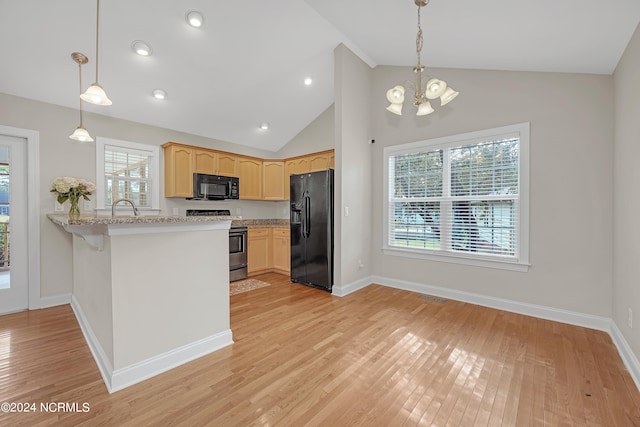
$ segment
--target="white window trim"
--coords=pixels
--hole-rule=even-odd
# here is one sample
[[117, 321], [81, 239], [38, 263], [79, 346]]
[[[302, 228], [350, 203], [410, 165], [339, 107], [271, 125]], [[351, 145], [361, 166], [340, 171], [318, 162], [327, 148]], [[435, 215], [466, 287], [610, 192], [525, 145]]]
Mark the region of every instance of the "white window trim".
[[[529, 162], [530, 130], [530, 123], [526, 122], [502, 127], [420, 141], [383, 148], [383, 195], [383, 245], [382, 250], [385, 255], [399, 256], [409, 258], [421, 259], [467, 265], [524, 272], [528, 271], [529, 265]], [[388, 242], [389, 225], [389, 157], [413, 151], [417, 148], [423, 148], [433, 146], [444, 147], [478, 143], [483, 139], [488, 140], [515, 134], [519, 139], [519, 201], [520, 207], [518, 211], [520, 229], [517, 252], [518, 260], [501, 260], [497, 257], [488, 256], [484, 258], [476, 255], [472, 257], [456, 253], [418, 250], [407, 248], [391, 247]]]
[[[150, 167], [151, 179], [153, 183], [151, 192], [152, 204], [151, 208], [139, 207], [138, 209], [148, 215], [157, 215], [160, 211], [160, 151], [159, 146], [138, 143], [102, 137], [96, 137], [96, 210], [98, 214], [111, 214], [111, 206], [107, 207], [105, 205], [104, 161], [104, 156], [105, 146], [110, 146], [119, 147], [125, 150], [133, 150], [151, 153], [151, 160]], [[119, 209], [131, 208], [123, 204], [118, 205]]]

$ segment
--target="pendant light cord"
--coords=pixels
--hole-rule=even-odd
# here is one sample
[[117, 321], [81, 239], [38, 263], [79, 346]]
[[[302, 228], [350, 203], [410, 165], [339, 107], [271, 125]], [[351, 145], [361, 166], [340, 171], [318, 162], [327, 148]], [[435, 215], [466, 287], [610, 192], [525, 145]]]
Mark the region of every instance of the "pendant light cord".
[[99, 81], [98, 76], [98, 54], [99, 54], [98, 50], [98, 46], [99, 26], [99, 16], [100, 4], [100, 0], [97, 0], [97, 4], [96, 23], [96, 83], [100, 82]]

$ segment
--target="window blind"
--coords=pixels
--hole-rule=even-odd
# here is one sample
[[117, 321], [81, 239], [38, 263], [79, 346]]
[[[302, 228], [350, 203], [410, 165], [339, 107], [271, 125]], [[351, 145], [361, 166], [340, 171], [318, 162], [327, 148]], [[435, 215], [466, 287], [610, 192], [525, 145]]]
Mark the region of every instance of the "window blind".
[[388, 202], [387, 247], [436, 253], [445, 253], [464, 257], [498, 259], [517, 261], [519, 256], [520, 180], [520, 140], [519, 136], [510, 135], [460, 143], [412, 145], [410, 149], [388, 155]]

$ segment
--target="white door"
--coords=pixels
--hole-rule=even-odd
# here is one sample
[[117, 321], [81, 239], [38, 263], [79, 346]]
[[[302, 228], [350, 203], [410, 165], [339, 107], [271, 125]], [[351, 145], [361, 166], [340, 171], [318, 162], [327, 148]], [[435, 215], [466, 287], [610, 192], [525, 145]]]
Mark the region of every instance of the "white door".
[[8, 313], [22, 310], [28, 308], [28, 259], [27, 164], [27, 142], [25, 138], [14, 137], [0, 134], [0, 314]]

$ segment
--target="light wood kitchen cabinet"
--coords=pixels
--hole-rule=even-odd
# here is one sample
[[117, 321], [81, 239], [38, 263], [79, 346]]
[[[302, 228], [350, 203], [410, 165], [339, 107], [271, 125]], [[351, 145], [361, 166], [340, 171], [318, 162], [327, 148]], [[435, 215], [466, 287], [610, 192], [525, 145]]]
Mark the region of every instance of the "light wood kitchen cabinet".
[[290, 228], [281, 227], [276, 228], [248, 228], [248, 265], [247, 272], [249, 276], [270, 272], [275, 272], [283, 274], [290, 274]]
[[194, 162], [195, 168], [194, 172], [206, 174], [229, 176], [238, 177], [238, 157], [230, 154], [204, 149], [194, 149]]
[[286, 274], [290, 274], [290, 228], [273, 228], [272, 230], [272, 267], [275, 272]]
[[194, 156], [194, 163], [195, 167], [194, 172], [198, 173], [207, 174], [216, 174], [216, 157], [217, 157], [216, 153], [210, 150], [204, 150], [196, 149], [193, 150]]
[[330, 160], [331, 154], [326, 152], [315, 154], [308, 157], [310, 171], [312, 172], [329, 169], [331, 167]]
[[239, 169], [238, 165], [239, 161], [238, 157], [232, 154], [220, 152], [216, 154], [216, 174], [226, 176], [239, 177]]
[[248, 275], [253, 275], [262, 273], [270, 270], [270, 232], [270, 228], [249, 228], [247, 238], [248, 243], [247, 256], [247, 271]]
[[262, 195], [264, 200], [285, 200], [285, 166], [284, 161], [265, 160], [262, 165], [263, 177], [263, 193]]
[[262, 199], [262, 160], [260, 159], [247, 157], [239, 157], [238, 167], [239, 165], [240, 199], [249, 199], [258, 200]]
[[188, 198], [193, 196], [193, 173], [198, 173], [240, 177], [240, 199], [253, 200], [290, 200], [290, 175], [299, 174], [334, 168], [334, 149], [281, 160], [264, 159], [246, 156], [173, 142], [168, 142], [163, 145], [165, 164], [165, 197], [175, 197]]
[[165, 165], [165, 197], [193, 197], [193, 172], [194, 168], [193, 159], [193, 148], [169, 143], [163, 146], [165, 149], [164, 153]]

